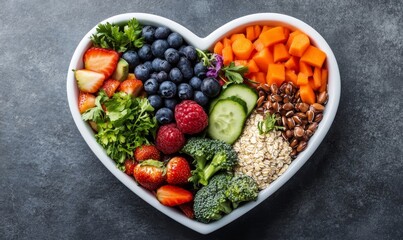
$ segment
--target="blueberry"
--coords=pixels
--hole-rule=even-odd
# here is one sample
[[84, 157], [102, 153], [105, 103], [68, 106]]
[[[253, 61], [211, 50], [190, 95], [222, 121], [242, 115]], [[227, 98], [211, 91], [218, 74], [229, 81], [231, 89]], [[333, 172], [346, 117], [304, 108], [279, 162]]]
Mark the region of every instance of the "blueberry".
[[170, 72], [169, 73], [169, 79], [174, 82], [177, 83], [178, 83], [182, 82], [183, 78], [183, 75], [181, 71], [177, 68], [172, 68]]
[[148, 79], [144, 84], [144, 89], [147, 93], [148, 94], [150, 95], [155, 94], [158, 92], [159, 86], [159, 85], [156, 79], [152, 78]]
[[174, 115], [172, 110], [168, 108], [164, 107], [162, 108], [161, 108], [157, 111], [155, 117], [156, 115], [156, 120], [157, 120], [159, 124], [163, 125], [164, 124], [171, 123], [173, 121]]
[[151, 61], [147, 61], [143, 63], [144, 67], [145, 65], [148, 70], [149, 70], [150, 74], [153, 72], [152, 62]]
[[180, 58], [179, 52], [175, 49], [171, 48], [169, 48], [165, 51], [164, 55], [165, 59], [172, 65], [176, 65], [178, 62]]
[[178, 67], [181, 72], [182, 72], [184, 79], [188, 79], [187, 80], [193, 77], [193, 68], [190, 61], [185, 57], [181, 57], [177, 65], [177, 69]]
[[192, 99], [193, 97], [193, 90], [191, 86], [189, 84], [185, 83], [181, 83], [178, 87], [178, 97], [183, 100]]
[[198, 77], [195, 76], [191, 78], [189, 82], [190, 86], [194, 89], [192, 90], [200, 90], [201, 84], [202, 84], [202, 80]]
[[168, 74], [166, 72], [162, 71], [161, 71], [157, 73], [156, 76], [156, 80], [160, 83], [164, 82], [164, 81], [168, 80]]
[[156, 72], [152, 72], [150, 75], [150, 79], [151, 78], [157, 79], [157, 73]]
[[170, 34], [167, 39], [168, 42], [171, 47], [176, 49], [180, 47], [183, 43], [183, 39], [181, 35], [175, 32], [174, 32]]
[[144, 26], [142, 30], [142, 36], [145, 40], [146, 42], [151, 43], [154, 41], [155, 28], [152, 26]]
[[204, 107], [207, 106], [209, 99], [203, 92], [199, 91], [195, 91], [194, 94], [194, 101], [200, 105]]
[[138, 55], [142, 61], [149, 61], [153, 59], [153, 55], [151, 50], [151, 46], [148, 44], [144, 44], [138, 51]]
[[171, 65], [165, 60], [161, 60], [159, 66], [160, 71], [170, 72], [169, 71], [171, 70]]
[[123, 53], [122, 57], [129, 65], [129, 70], [132, 71], [136, 66], [140, 64], [140, 59], [137, 53], [138, 52], [136, 52], [132, 50], [129, 50], [124, 53]]
[[169, 28], [161, 26], [162, 27], [157, 27], [155, 31], [154, 36], [157, 39], [166, 39], [169, 35], [171, 32]]
[[192, 46], [187, 46], [183, 48], [181, 52], [192, 62], [196, 61], [197, 59], [197, 54], [196, 49]]
[[154, 56], [159, 58], [163, 58], [164, 56], [165, 51], [169, 48], [169, 45], [167, 41], [165, 40], [159, 39], [155, 41], [154, 41], [151, 46], [151, 49]]
[[172, 82], [170, 81], [166, 81], [162, 83], [161, 83], [159, 87], [159, 94], [160, 94], [162, 98], [171, 98], [176, 95], [177, 89], [176, 85]]
[[163, 60], [159, 58], [155, 58], [154, 60], [153, 58], [152, 65], [153, 70], [159, 72], [160, 70], [160, 62]]
[[137, 79], [144, 81], [146, 81], [150, 76], [150, 72], [146, 65], [141, 64], [136, 67], [135, 68], [134, 73]]
[[218, 81], [214, 78], [205, 78], [202, 82], [201, 86], [201, 90], [206, 96], [211, 98], [215, 97], [220, 93], [221, 87]]
[[168, 98], [163, 100], [163, 105], [168, 108], [172, 110], [173, 112], [175, 109], [176, 104], [177, 106], [178, 101], [174, 98]]
[[179, 47], [178, 51], [180, 55], [181, 56], [185, 56], [184, 52], [183, 54], [183, 49], [188, 45], [183, 45]]
[[205, 66], [204, 66], [203, 62], [199, 62], [195, 64], [194, 68], [194, 72], [195, 76], [199, 77], [200, 78], [206, 77], [205, 76], [207, 71], [207, 67]]
[[148, 95], [148, 100], [151, 106], [156, 110], [162, 107], [163, 101], [162, 103], [162, 98], [158, 95], [150, 95], [149, 97]]

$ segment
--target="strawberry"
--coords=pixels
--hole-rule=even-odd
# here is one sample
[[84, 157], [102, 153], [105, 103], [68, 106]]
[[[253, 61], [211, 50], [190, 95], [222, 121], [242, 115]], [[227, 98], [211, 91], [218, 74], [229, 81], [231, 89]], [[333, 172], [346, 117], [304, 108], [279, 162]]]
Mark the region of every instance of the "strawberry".
[[188, 218], [193, 219], [194, 219], [194, 215], [193, 202], [187, 202], [189, 203], [185, 203], [178, 206], [181, 210]]
[[125, 169], [125, 173], [129, 175], [133, 175], [133, 173], [134, 169], [137, 164], [133, 159], [127, 159], [127, 161], [126, 159], [124, 163]]
[[123, 81], [120, 85], [118, 90], [134, 96], [135, 98], [141, 92], [143, 85], [142, 81], [134, 79], [130, 79]]
[[184, 184], [188, 183], [188, 180], [191, 176], [191, 172], [190, 167], [188, 162], [185, 158], [181, 157], [175, 157], [171, 159], [170, 159], [167, 165], [166, 170], [166, 179], [168, 184], [172, 184], [175, 185], [180, 184]]
[[156, 138], [156, 148], [165, 154], [171, 154], [179, 151], [185, 144], [186, 139], [185, 138], [184, 134], [178, 129], [174, 123], [170, 124], [169, 124], [161, 126], [158, 130]]
[[159, 188], [158, 188], [156, 192], [156, 196], [159, 202], [164, 205], [167, 206], [175, 206], [190, 202], [193, 200], [193, 194], [189, 191], [180, 187], [172, 185], [165, 185]]
[[154, 190], [156, 189], [164, 183], [165, 179], [165, 173], [164, 175], [165, 170], [162, 162], [154, 160], [147, 160], [142, 162], [135, 166], [133, 171], [133, 175], [136, 180], [140, 185], [149, 190]]
[[134, 158], [138, 161], [142, 161], [150, 159], [156, 160], [160, 160], [161, 159], [161, 155], [158, 149], [153, 145], [144, 145], [135, 149], [134, 154]]
[[81, 91], [89, 93], [94, 93], [98, 91], [98, 90], [102, 85], [105, 79], [104, 75], [100, 73], [88, 70], [82, 69], [80, 70], [75, 70], [74, 72], [78, 87]]
[[78, 103], [78, 107], [81, 114], [88, 110], [89, 109], [95, 107], [95, 101], [96, 97], [92, 94], [79, 91]]
[[120, 81], [112, 79], [107, 79], [109, 80], [105, 80], [101, 88], [102, 89], [104, 90], [108, 97], [112, 97], [115, 92], [119, 86], [120, 85]]
[[88, 49], [85, 53], [83, 58], [84, 62], [84, 68], [88, 70], [90, 70], [104, 74], [104, 75], [106, 79], [110, 77], [112, 75], [116, 68], [119, 59], [119, 55], [116, 51], [100, 48], [96, 48], [95, 47]]

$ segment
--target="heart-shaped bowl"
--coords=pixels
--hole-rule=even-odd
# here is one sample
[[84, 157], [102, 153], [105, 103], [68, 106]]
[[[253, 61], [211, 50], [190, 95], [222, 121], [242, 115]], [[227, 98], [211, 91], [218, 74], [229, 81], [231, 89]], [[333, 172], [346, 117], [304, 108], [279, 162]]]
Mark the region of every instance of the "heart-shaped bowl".
[[341, 86], [338, 65], [335, 57], [331, 49], [323, 37], [315, 30], [307, 24], [302, 21], [287, 15], [272, 13], [263, 13], [248, 15], [234, 20], [222, 26], [203, 39], [199, 37], [183, 26], [169, 19], [150, 14], [140, 13], [129, 13], [114, 16], [103, 21], [100, 23], [108, 23], [122, 24], [135, 17], [140, 23], [158, 26], [165, 26], [182, 35], [185, 40], [190, 44], [200, 49], [212, 49], [214, 43], [222, 38], [238, 31], [249, 25], [257, 24], [279, 26], [285, 26], [293, 30], [299, 29], [310, 37], [312, 43], [327, 54], [326, 63], [328, 70], [328, 92], [329, 96], [322, 120], [317, 130], [309, 141], [308, 147], [293, 160], [288, 169], [265, 189], [260, 192], [257, 201], [250, 202], [236, 209], [228, 215], [217, 221], [206, 224], [189, 219], [180, 212], [173, 208], [167, 207], [160, 204], [153, 194], [138, 185], [133, 178], [120, 171], [116, 166], [114, 161], [108, 157], [105, 151], [96, 141], [94, 137], [94, 133], [88, 124], [82, 120], [78, 107], [78, 93], [79, 93], [72, 69], [83, 69], [83, 55], [87, 49], [91, 46], [90, 36], [96, 32], [96, 26], [89, 31], [83, 38], [78, 45], [72, 57], [69, 67], [67, 77], [67, 94], [70, 110], [76, 125], [85, 141], [94, 153], [110, 172], [132, 191], [141, 198], [154, 207], [176, 221], [202, 234], [207, 234], [220, 228], [240, 217], [269, 197], [292, 177], [303, 165], [317, 149], [327, 133], [335, 117], [339, 103]]

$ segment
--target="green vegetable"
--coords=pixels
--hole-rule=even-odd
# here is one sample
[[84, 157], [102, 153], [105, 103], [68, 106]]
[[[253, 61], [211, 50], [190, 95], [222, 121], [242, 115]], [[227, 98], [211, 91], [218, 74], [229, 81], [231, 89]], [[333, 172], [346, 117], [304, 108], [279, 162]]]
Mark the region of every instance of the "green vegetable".
[[193, 182], [196, 188], [200, 184], [204, 185], [208, 184], [210, 178], [216, 173], [221, 170], [229, 172], [231, 171], [237, 162], [237, 155], [232, 146], [222, 141], [217, 140], [213, 140], [205, 138], [193, 137], [188, 140], [186, 144], [182, 149], [181, 152], [186, 154], [194, 158], [193, 164], [196, 166], [196, 169], [192, 171], [192, 175], [189, 181]]
[[258, 126], [259, 134], [264, 134], [269, 132], [273, 130], [284, 130], [284, 127], [275, 125], [278, 118], [276, 118], [275, 114], [273, 114], [267, 113], [263, 121], [258, 122]]
[[233, 202], [232, 203], [233, 208], [237, 208], [238, 207], [240, 203], [249, 201], [256, 200], [259, 192], [257, 183], [254, 180], [254, 179], [249, 176], [245, 175], [240, 175], [242, 176], [237, 176], [232, 179], [228, 185], [225, 194], [229, 201]]
[[231, 62], [230, 65], [223, 67], [222, 70], [227, 80], [227, 81], [225, 84], [226, 86], [231, 83], [236, 83], [238, 84], [243, 83], [243, 75], [248, 71], [248, 67], [246, 66], [235, 66], [235, 62]]
[[108, 22], [104, 24], [99, 24], [97, 27], [97, 32], [90, 37], [92, 42], [94, 46], [104, 48], [112, 49], [118, 52], [124, 52], [129, 49], [140, 48], [144, 44], [144, 40], [141, 36], [142, 31], [142, 27], [136, 18], [132, 18], [126, 25], [122, 26], [115, 25]]
[[[110, 99], [102, 89], [96, 99], [96, 107], [90, 109], [82, 114], [82, 119], [86, 121], [91, 120], [96, 123], [98, 131], [95, 136], [97, 142], [105, 148], [108, 155], [116, 162], [119, 169], [124, 170], [124, 161], [129, 157], [133, 156], [133, 152], [136, 147], [149, 143], [149, 138], [155, 135], [156, 125], [156, 121], [152, 114], [154, 109], [145, 98], [135, 98], [123, 92], [115, 93]], [[104, 105], [107, 111], [103, 110], [102, 105]]]

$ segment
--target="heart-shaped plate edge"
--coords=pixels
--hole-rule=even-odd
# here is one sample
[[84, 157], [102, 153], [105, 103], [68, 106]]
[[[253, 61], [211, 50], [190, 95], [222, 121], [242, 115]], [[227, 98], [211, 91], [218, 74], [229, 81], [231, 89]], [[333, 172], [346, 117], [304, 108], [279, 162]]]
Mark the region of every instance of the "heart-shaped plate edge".
[[341, 90], [340, 75], [336, 59], [330, 47], [322, 36], [310, 26], [302, 21], [293, 17], [287, 15], [275, 13], [261, 13], [249, 15], [235, 19], [220, 27], [204, 38], [199, 37], [183, 26], [169, 19], [156, 15], [144, 13], [127, 13], [114, 16], [104, 20], [100, 23], [123, 23], [134, 17], [139, 20], [142, 24], [159, 25], [166, 26], [182, 35], [187, 42], [200, 49], [211, 49], [214, 43], [223, 37], [240, 30], [248, 25], [255, 24], [264, 24], [285, 26], [293, 30], [298, 29], [306, 33], [314, 44], [327, 54], [326, 63], [329, 71], [328, 86], [329, 97], [323, 117], [316, 132], [309, 141], [308, 146], [291, 164], [287, 170], [278, 179], [273, 182], [265, 189], [260, 192], [257, 201], [250, 202], [235, 210], [218, 221], [207, 224], [201, 223], [186, 217], [177, 210], [160, 204], [152, 193], [137, 185], [133, 178], [129, 176], [117, 169], [115, 163], [106, 154], [105, 150], [96, 142], [92, 129], [81, 118], [78, 108], [78, 90], [72, 69], [78, 69], [83, 68], [82, 58], [85, 50], [91, 46], [90, 36], [97, 31], [95, 25], [83, 38], [78, 45], [73, 55], [68, 69], [67, 80], [67, 94], [69, 107], [75, 123], [84, 139], [90, 148], [107, 169], [128, 188], [145, 201], [174, 220], [202, 234], [208, 234], [222, 227], [235, 220], [255, 207], [270, 196], [289, 180], [304, 164], [316, 150], [326, 135], [335, 117], [339, 103]]

